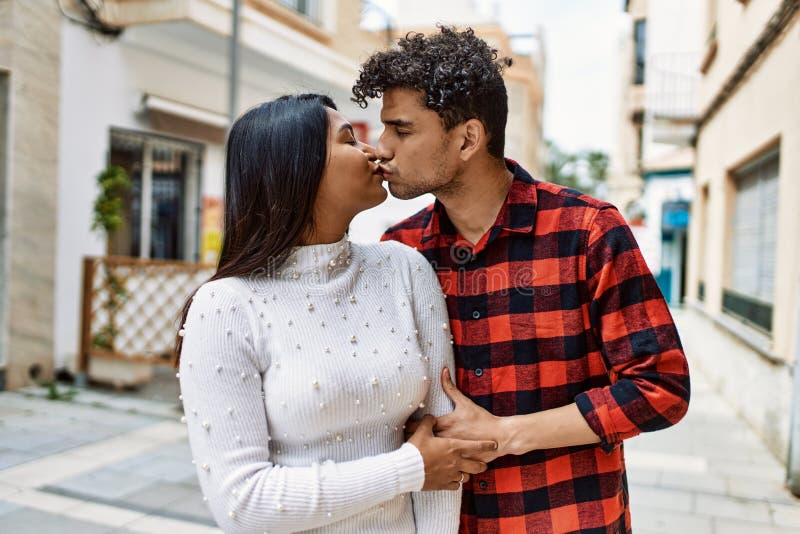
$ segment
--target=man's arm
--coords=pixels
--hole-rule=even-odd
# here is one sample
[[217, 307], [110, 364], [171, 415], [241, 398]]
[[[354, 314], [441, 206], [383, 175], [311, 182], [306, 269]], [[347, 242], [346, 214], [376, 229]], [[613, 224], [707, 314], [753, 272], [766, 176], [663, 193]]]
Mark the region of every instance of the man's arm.
[[616, 209], [609, 207], [598, 211], [589, 233], [586, 255], [586, 282], [591, 295], [590, 314], [591, 327], [599, 341], [601, 351], [611, 375], [611, 384], [577, 394], [574, 404], [533, 414], [499, 418], [480, 408], [456, 389], [449, 380], [451, 398], [457, 397], [455, 413], [438, 419], [437, 428], [442, 435], [470, 439], [491, 439], [499, 442], [498, 454], [519, 454], [538, 449], [600, 443], [608, 453], [622, 440], [644, 432], [668, 427], [681, 419], [688, 409], [689, 389], [688, 367], [676, 329], [666, 303], [638, 248], [627, 224]]
[[495, 440], [498, 444], [498, 449], [490, 454], [490, 458], [481, 458], [487, 461], [509, 454], [519, 455], [534, 450], [599, 443], [600, 439], [591, 429], [575, 403], [561, 407], [530, 414], [502, 417], [496, 416], [480, 407], [458, 390], [452, 381], [448, 369], [442, 371], [442, 387], [455, 406], [455, 412], [438, 417], [435, 429], [436, 435], [443, 437], [457, 437], [461, 439], [482, 439]]

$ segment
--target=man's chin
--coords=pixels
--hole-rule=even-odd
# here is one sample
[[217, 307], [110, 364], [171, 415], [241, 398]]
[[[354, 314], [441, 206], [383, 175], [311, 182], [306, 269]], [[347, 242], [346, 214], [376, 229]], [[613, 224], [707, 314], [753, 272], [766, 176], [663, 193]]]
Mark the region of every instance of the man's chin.
[[408, 200], [416, 198], [420, 196], [425, 193], [410, 190], [399, 185], [389, 182], [388, 186], [391, 194], [394, 197], [401, 200]]

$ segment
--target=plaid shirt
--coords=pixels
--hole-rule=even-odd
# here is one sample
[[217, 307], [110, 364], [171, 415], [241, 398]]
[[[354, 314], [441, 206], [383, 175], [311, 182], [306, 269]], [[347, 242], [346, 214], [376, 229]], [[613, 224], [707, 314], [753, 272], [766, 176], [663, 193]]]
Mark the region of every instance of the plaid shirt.
[[532, 451], [522, 455], [500, 457], [465, 484], [460, 532], [608, 533], [631, 532], [630, 514], [622, 440], [646, 431], [662, 429], [676, 423], [687, 412], [689, 397], [688, 367], [677, 332], [666, 303], [624, 219], [612, 205], [550, 183], [536, 181], [515, 162], [507, 160], [515, 179], [493, 226], [474, 246], [459, 236], [439, 201], [389, 229], [383, 237], [417, 248], [435, 268], [447, 299], [455, 350], [458, 388], [476, 403], [499, 417], [533, 413], [576, 403], [588, 424], [601, 440], [601, 444]]

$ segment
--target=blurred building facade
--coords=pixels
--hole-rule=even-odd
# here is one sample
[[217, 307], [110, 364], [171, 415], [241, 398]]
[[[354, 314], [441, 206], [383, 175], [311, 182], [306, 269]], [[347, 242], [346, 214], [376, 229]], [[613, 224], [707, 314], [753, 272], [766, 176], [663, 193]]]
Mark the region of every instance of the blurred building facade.
[[622, 112], [619, 129], [617, 161], [612, 161], [608, 181], [608, 200], [619, 207], [629, 221], [646, 260], [667, 300], [673, 304], [680, 304], [684, 295], [687, 255], [686, 250], [689, 207], [693, 197], [693, 174], [695, 155], [692, 145], [695, 132], [694, 124], [698, 116], [699, 68], [704, 36], [705, 5], [693, 0], [629, 0], [624, 7], [631, 20], [630, 29], [620, 46], [621, 60]]
[[704, 55], [701, 63], [700, 108], [696, 145], [695, 200], [692, 208], [686, 293], [695, 324], [704, 329], [708, 349], [694, 355], [718, 387], [764, 438], [774, 453], [784, 459], [790, 444], [791, 412], [797, 409], [800, 396], [792, 403], [792, 370], [796, 371], [800, 324], [800, 212], [796, 205], [800, 195], [800, 106], [797, 96], [800, 79], [800, 4], [795, 0], [740, 1], [732, 0], [709, 0]]
[[[225, 131], [228, 127], [228, 80], [232, 1], [215, 0], [136, 1], [110, 0], [100, 3], [65, 0], [59, 2], [0, 1], [0, 159], [2, 260], [0, 270], [0, 366], [8, 389], [31, 383], [31, 370], [47, 379], [54, 368], [74, 368], [80, 339], [82, 262], [84, 256], [120, 255], [148, 259], [215, 262], [221, 236]], [[239, 111], [284, 93], [319, 92], [330, 95], [363, 135], [379, 126], [378, 108], [362, 110], [348, 100], [360, 59], [386, 43], [382, 36], [360, 30], [361, 0], [299, 1], [246, 0], [241, 2]], [[98, 190], [95, 177], [111, 163], [126, 168], [134, 186], [125, 201], [125, 225], [109, 239], [91, 229], [94, 203]]]
[[[70, 0], [49, 3], [8, 0], [0, 3], [0, 304], [0, 375], [2, 386], [11, 389], [30, 384], [33, 375], [49, 380], [54, 369], [76, 370], [81, 336], [82, 302], [82, 266], [84, 257], [130, 257], [139, 259], [215, 263], [221, 241], [224, 151], [224, 139], [229, 124], [228, 95], [232, 0], [109, 0], [99, 3]], [[358, 136], [374, 143], [381, 130], [379, 101], [362, 111], [349, 100], [360, 62], [376, 50], [386, 47], [402, 25], [385, 16], [385, 26], [372, 30], [361, 30], [362, 15], [372, 6], [360, 0], [242, 0], [240, 16], [240, 75], [238, 112], [284, 93], [319, 92], [332, 96], [342, 113], [354, 123]], [[510, 105], [507, 153], [535, 171], [540, 166], [543, 62], [517, 54], [507, 77]], [[109, 238], [91, 229], [98, 174], [112, 164], [124, 167], [132, 181], [132, 189], [124, 201], [125, 224]], [[355, 220], [350, 232], [354, 240], [376, 240], [385, 228], [431, 201], [423, 197], [415, 202], [391, 201]], [[505, 54], [512, 55], [510, 39], [489, 17], [479, 31]], [[108, 361], [98, 375], [118, 373], [115, 366], [135, 365]], [[474, 18], [447, 23], [477, 22]]]
[[54, 5], [15, 0], [0, 1], [0, 386], [15, 387], [29, 382], [29, 371], [42, 376], [50, 374], [54, 365], [53, 356], [56, 273], [56, 241], [58, 190], [59, 101], [61, 44], [61, 17]]

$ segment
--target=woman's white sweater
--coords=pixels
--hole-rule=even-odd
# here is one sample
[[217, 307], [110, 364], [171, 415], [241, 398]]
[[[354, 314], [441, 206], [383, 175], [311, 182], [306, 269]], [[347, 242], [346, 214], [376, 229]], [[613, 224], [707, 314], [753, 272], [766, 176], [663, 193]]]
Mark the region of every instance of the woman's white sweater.
[[179, 377], [190, 444], [202, 491], [218, 524], [228, 533], [298, 532], [446, 533], [458, 530], [460, 491], [421, 492], [425, 468], [419, 450], [404, 441], [403, 426], [407, 419], [427, 413], [438, 415], [452, 411], [452, 404], [442, 391], [439, 380], [445, 364], [453, 371], [453, 355], [445, 301], [436, 276], [423, 255], [396, 242], [364, 245], [351, 244], [346, 237], [337, 243], [297, 247], [278, 273], [255, 272], [247, 278], [227, 278], [204, 284], [194, 298], [184, 328]]

